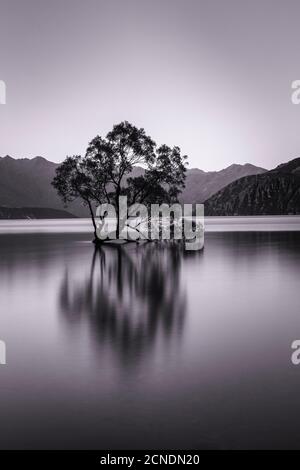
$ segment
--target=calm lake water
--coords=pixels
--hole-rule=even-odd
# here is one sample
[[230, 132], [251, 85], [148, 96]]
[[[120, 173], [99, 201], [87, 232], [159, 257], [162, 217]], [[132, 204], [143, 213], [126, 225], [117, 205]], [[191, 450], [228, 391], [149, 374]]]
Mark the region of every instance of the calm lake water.
[[121, 249], [107, 246], [95, 253], [87, 220], [52, 221], [0, 221], [0, 337], [7, 345], [7, 365], [0, 367], [0, 448], [156, 448], [161, 449], [300, 448], [300, 368], [291, 364], [291, 342], [300, 338], [300, 217], [267, 218], [206, 219], [205, 248], [203, 252], [190, 253], [152, 243], [141, 245], [129, 244]]

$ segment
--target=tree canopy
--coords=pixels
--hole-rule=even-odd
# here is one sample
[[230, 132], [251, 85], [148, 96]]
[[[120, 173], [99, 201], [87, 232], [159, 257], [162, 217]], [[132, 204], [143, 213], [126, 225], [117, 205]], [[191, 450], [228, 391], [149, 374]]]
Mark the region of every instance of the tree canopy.
[[157, 146], [150, 136], [146, 134], [144, 128], [138, 128], [126, 121], [125, 121], [113, 126], [112, 130], [104, 137], [96, 136], [89, 144], [84, 157], [78, 155], [68, 156], [56, 170], [56, 175], [52, 183], [61, 198], [67, 204], [79, 198], [89, 207], [96, 237], [95, 207], [100, 204], [107, 203], [114, 205], [118, 216], [118, 201], [120, 196], [127, 196], [128, 204], [141, 203], [147, 205], [155, 203], [160, 204], [164, 203], [171, 204], [178, 201], [178, 196], [184, 187], [187, 157], [181, 154], [180, 148], [176, 146], [171, 148], [166, 145]]

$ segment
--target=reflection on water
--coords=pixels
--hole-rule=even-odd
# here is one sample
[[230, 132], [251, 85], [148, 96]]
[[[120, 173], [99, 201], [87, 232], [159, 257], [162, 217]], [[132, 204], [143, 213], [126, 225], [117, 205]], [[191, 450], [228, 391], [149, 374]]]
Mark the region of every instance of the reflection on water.
[[146, 353], [150, 353], [160, 335], [165, 342], [174, 334], [178, 336], [182, 331], [184, 321], [186, 302], [180, 283], [180, 271], [182, 250], [179, 245], [161, 246], [147, 243], [131, 249], [127, 246], [104, 246], [100, 248], [95, 248], [92, 259], [90, 271], [82, 281], [77, 282], [67, 268], [62, 281], [59, 298], [59, 303], [62, 315], [72, 325], [87, 322], [99, 350], [110, 347], [126, 367], [142, 359]]
[[95, 448], [104, 449], [127, 448], [299, 448], [300, 436], [299, 412], [300, 366], [296, 367], [290, 362], [292, 340], [300, 338], [300, 282], [300, 232], [207, 233], [204, 253], [183, 253], [178, 247], [151, 243], [139, 246], [133, 243], [119, 249], [107, 246], [96, 252], [88, 234], [81, 232], [43, 234], [23, 232], [20, 227], [18, 233], [0, 235], [0, 336], [7, 344], [7, 365], [0, 368], [0, 448]]

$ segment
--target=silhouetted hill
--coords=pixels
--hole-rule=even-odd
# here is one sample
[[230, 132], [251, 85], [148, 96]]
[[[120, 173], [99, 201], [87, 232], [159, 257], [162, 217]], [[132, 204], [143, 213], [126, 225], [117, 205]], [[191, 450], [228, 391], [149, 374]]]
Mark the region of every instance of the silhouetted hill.
[[[51, 181], [55, 175], [55, 170], [58, 165], [41, 157], [17, 159], [7, 156], [0, 159], [0, 206], [4, 206], [13, 208], [20, 207], [41, 207], [65, 210], [66, 208], [51, 185]], [[232, 165], [227, 168], [220, 171], [212, 172], [207, 172], [197, 169], [192, 169], [187, 171], [186, 187], [183, 192], [180, 198], [182, 202], [202, 202], [229, 183], [243, 176], [261, 173], [267, 171], [261, 168], [246, 163], [246, 165]], [[79, 217], [89, 217], [88, 209], [79, 201], [76, 201], [68, 206], [67, 210]], [[134, 174], [139, 175], [144, 171], [140, 168], [134, 168]]]
[[4, 207], [0, 207], [0, 219], [45, 219], [68, 218], [72, 218], [77, 217], [66, 211], [53, 209], [49, 208], [38, 208], [34, 207], [32, 208], [28, 207], [14, 208]]
[[[0, 206], [13, 207], [41, 207], [65, 210], [66, 208], [63, 203], [58, 197], [55, 190], [51, 185], [51, 181], [55, 175], [55, 170], [58, 165], [41, 157], [37, 157], [32, 159], [15, 159], [8, 156], [0, 159]], [[67, 210], [80, 217], [88, 216], [88, 211], [78, 200], [68, 206]]]
[[277, 215], [300, 214], [300, 157], [280, 165], [274, 169], [263, 174], [245, 177], [235, 181], [219, 191], [211, 197], [205, 203], [205, 214], [217, 216], [248, 215]]
[[268, 170], [249, 164], [240, 165], [238, 164], [234, 164], [222, 170], [207, 172], [197, 169], [191, 169], [187, 171], [186, 186], [181, 195], [180, 200], [185, 203], [202, 203], [215, 193], [232, 182], [242, 177], [250, 175], [260, 174], [265, 172]]

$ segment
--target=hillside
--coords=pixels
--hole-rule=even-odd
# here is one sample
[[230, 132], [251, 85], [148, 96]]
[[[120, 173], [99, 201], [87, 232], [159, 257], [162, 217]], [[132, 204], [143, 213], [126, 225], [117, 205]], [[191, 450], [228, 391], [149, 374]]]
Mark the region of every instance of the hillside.
[[[42, 207], [62, 210], [66, 210], [79, 217], [88, 217], [89, 215], [87, 208], [83, 206], [79, 200], [72, 203], [66, 208], [57, 195], [55, 189], [51, 186], [51, 182], [55, 174], [55, 170], [58, 165], [41, 157], [17, 159], [7, 156], [0, 159], [0, 206], [15, 208], [16, 207]], [[187, 170], [186, 186], [180, 198], [181, 202], [189, 203], [196, 202], [202, 202], [219, 190], [233, 181], [243, 176], [257, 174], [267, 171], [249, 164], [244, 165], [232, 165], [227, 168], [220, 171], [212, 172], [207, 172], [197, 169]], [[138, 174], [142, 171], [139, 167], [134, 169], [135, 174]]]
[[218, 191], [232, 182], [245, 176], [261, 174], [268, 170], [249, 164], [240, 165], [234, 164], [222, 170], [207, 172], [197, 169], [192, 169], [187, 171], [186, 186], [180, 197], [181, 201], [185, 203], [199, 203], [203, 202]]
[[279, 215], [300, 214], [300, 157], [280, 165], [274, 169], [263, 174], [244, 177], [230, 184], [209, 198], [205, 203], [205, 214], [209, 216], [258, 215]]
[[0, 207], [0, 219], [45, 219], [68, 218], [74, 218], [75, 216], [66, 211], [48, 208], [24, 207], [18, 208]]
[[41, 157], [37, 157], [32, 159], [15, 159], [9, 156], [0, 159], [0, 206], [15, 207], [42, 207], [63, 210], [67, 210], [80, 217], [88, 216], [88, 210], [78, 201], [71, 204], [66, 208], [63, 203], [58, 197], [55, 190], [51, 185], [51, 181], [55, 175], [55, 170], [58, 165]]

